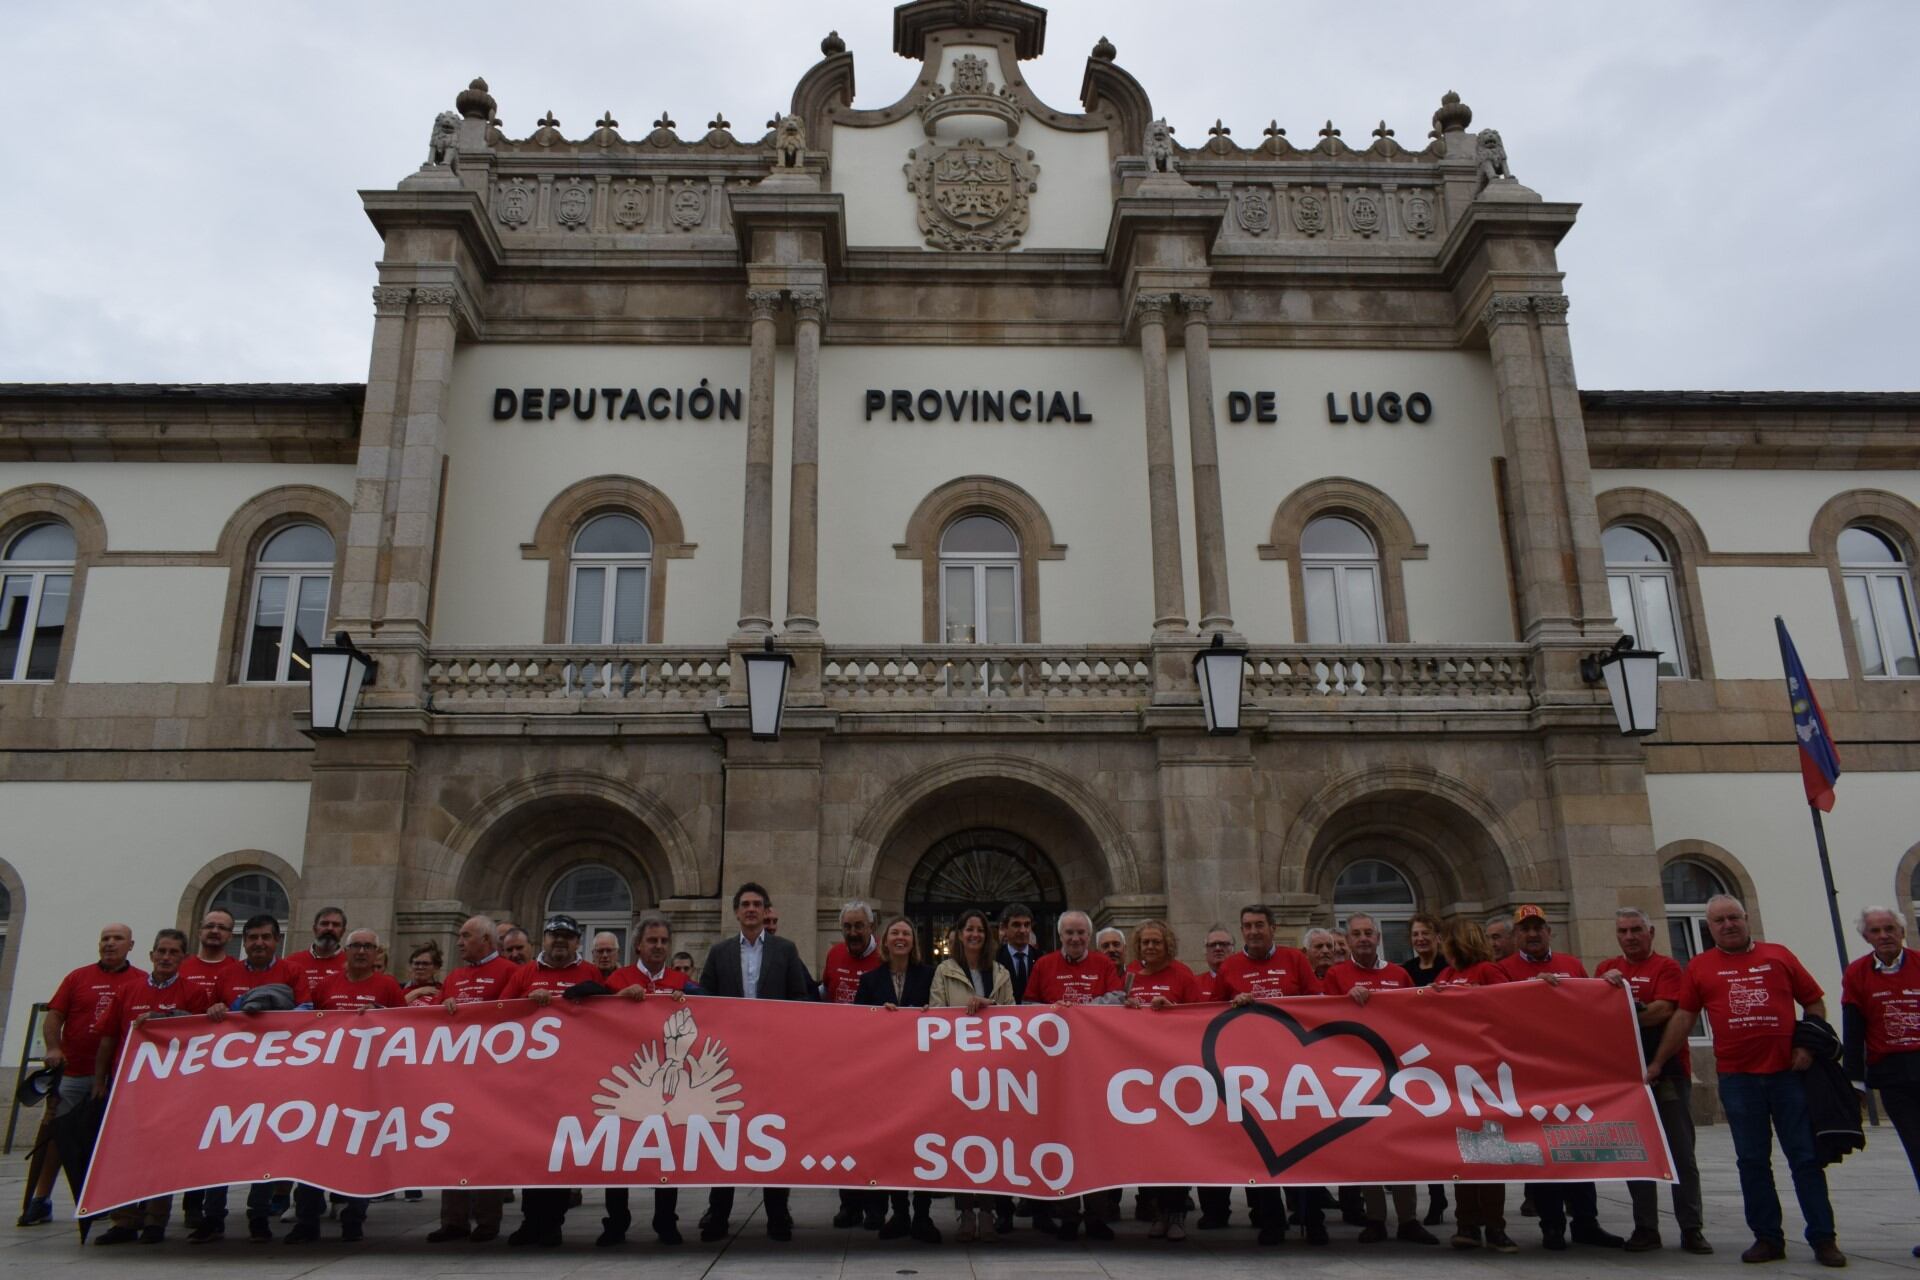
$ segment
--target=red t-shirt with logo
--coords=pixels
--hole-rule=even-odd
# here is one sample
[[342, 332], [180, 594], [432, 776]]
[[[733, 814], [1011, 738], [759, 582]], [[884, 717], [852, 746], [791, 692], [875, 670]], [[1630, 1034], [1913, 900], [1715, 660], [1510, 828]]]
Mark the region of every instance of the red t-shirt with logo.
[[1125, 972], [1126, 988], [1130, 998], [1149, 1003], [1158, 996], [1177, 1004], [1200, 1003], [1208, 999], [1195, 975], [1184, 963], [1174, 960], [1156, 973], [1148, 974], [1138, 960], [1128, 965]]
[[506, 987], [523, 966], [495, 952], [492, 956], [476, 965], [462, 965], [447, 975], [442, 984], [442, 994], [445, 998], [463, 1001], [481, 1001], [501, 998]]
[[1485, 961], [1475, 963], [1463, 971], [1457, 971], [1450, 965], [1442, 969], [1435, 979], [1433, 986], [1480, 986], [1497, 985], [1509, 981], [1507, 974], [1497, 962]]
[[1764, 1074], [1788, 1070], [1791, 1065], [1792, 1038], [1797, 1019], [1795, 1005], [1821, 1000], [1823, 991], [1793, 953], [1779, 944], [1755, 942], [1744, 952], [1730, 955], [1715, 946], [1694, 957], [1685, 969], [1680, 1007], [1690, 1012], [1706, 1011], [1713, 1031], [1717, 1070], [1721, 1074], [1747, 1073]]
[[1891, 974], [1879, 972], [1870, 953], [1850, 963], [1843, 977], [1842, 1004], [1859, 1007], [1866, 1023], [1866, 1048], [1868, 1064], [1878, 1064], [1886, 1055], [1920, 1051], [1920, 952], [1904, 948], [1899, 969]]
[[1255, 961], [1244, 949], [1231, 954], [1222, 964], [1217, 985], [1218, 997], [1224, 1000], [1245, 993], [1260, 999], [1322, 994], [1320, 984], [1313, 974], [1309, 959], [1304, 951], [1293, 947], [1275, 946], [1267, 959]]
[[1226, 998], [1221, 990], [1218, 972], [1210, 968], [1204, 971], [1196, 973], [1195, 978], [1199, 1002], [1211, 1002], [1220, 1001]]
[[306, 980], [309, 991], [316, 990], [322, 981], [339, 976], [344, 973], [347, 964], [343, 949], [324, 959], [314, 956], [311, 950], [303, 950], [286, 956], [284, 962], [291, 968], [300, 973]]
[[1320, 981], [1324, 994], [1344, 995], [1361, 986], [1370, 990], [1409, 989], [1415, 985], [1410, 975], [1400, 965], [1389, 962], [1377, 968], [1366, 970], [1350, 959], [1333, 964]]
[[[1643, 1006], [1667, 999], [1678, 1004], [1684, 984], [1684, 974], [1678, 963], [1668, 956], [1655, 952], [1637, 965], [1622, 956], [1609, 957], [1597, 966], [1594, 976], [1603, 977], [1610, 972], [1620, 972], [1630, 988], [1634, 999]], [[1662, 1074], [1676, 1077], [1691, 1076], [1691, 1053], [1683, 1043], [1680, 1052], [1669, 1060]], [[1664, 1034], [1664, 1025], [1660, 1027], [1640, 1027], [1644, 1057], [1650, 1060]]]
[[69, 1076], [89, 1076], [93, 1074], [101, 1034], [100, 1025], [120, 991], [146, 979], [145, 972], [130, 965], [110, 973], [95, 962], [72, 971], [63, 979], [50, 1003], [50, 1008], [64, 1016], [60, 1046], [67, 1059], [65, 1073]]
[[281, 958], [264, 970], [254, 970], [243, 962], [221, 979], [214, 992], [214, 1003], [219, 1003], [231, 1008], [237, 1005], [245, 994], [257, 987], [278, 984], [290, 986], [296, 1004], [305, 1004], [311, 1001], [310, 989], [303, 974]]
[[406, 1003], [404, 990], [390, 974], [377, 972], [357, 981], [343, 973], [335, 977], [321, 979], [315, 984], [312, 994], [314, 1006], [319, 1009], [348, 1010], [401, 1007]]
[[1550, 972], [1563, 977], [1586, 978], [1589, 974], [1584, 965], [1578, 958], [1565, 953], [1551, 952], [1542, 960], [1536, 961], [1528, 957], [1522, 952], [1516, 950], [1514, 954], [1497, 963], [1510, 981], [1525, 981]]
[[822, 981], [828, 1002], [840, 1004], [854, 1004], [861, 977], [882, 965], [883, 960], [877, 943], [871, 944], [867, 953], [859, 958], [852, 957], [845, 943], [841, 942], [833, 945], [827, 954], [823, 968]]
[[633, 963], [618, 970], [606, 980], [606, 984], [615, 992], [623, 991], [632, 986], [638, 985], [649, 991], [664, 990], [670, 991], [685, 990], [690, 981], [686, 975], [670, 967], [666, 968], [656, 981], [641, 964]]
[[523, 998], [537, 991], [543, 991], [559, 996], [575, 985], [585, 982], [605, 983], [598, 967], [586, 960], [578, 961], [569, 966], [558, 968], [550, 967], [536, 960], [524, 966], [510, 979], [501, 993], [501, 999]]
[[205, 996], [209, 1005], [217, 1000], [220, 983], [243, 966], [243, 962], [236, 957], [224, 955], [216, 962], [206, 961], [196, 954], [184, 960], [179, 969], [179, 979]]
[[1062, 952], [1056, 951], [1042, 956], [1034, 965], [1026, 989], [1026, 1003], [1085, 1003], [1121, 988], [1120, 976], [1110, 960], [1099, 951], [1090, 951], [1077, 962], [1068, 961]]
[[150, 975], [141, 981], [120, 988], [99, 1021], [98, 1030], [102, 1042], [110, 1036], [121, 1044], [134, 1020], [145, 1014], [178, 1012], [192, 1014], [203, 1013], [210, 1004], [209, 994], [189, 986], [177, 976], [164, 986], [155, 986]]

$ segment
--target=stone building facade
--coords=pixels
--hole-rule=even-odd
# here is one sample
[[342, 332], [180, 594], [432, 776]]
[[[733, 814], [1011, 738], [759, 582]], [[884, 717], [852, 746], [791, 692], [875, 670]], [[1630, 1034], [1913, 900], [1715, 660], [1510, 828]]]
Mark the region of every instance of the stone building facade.
[[[459, 93], [418, 173], [361, 197], [383, 240], [365, 385], [0, 387], [0, 535], [14, 636], [0, 680], [7, 1054], [18, 1054], [26, 1017], [105, 919], [131, 918], [142, 941], [221, 900], [285, 912], [298, 946], [313, 910], [334, 903], [408, 947], [483, 909], [530, 923], [560, 904], [616, 929], [657, 905], [696, 954], [731, 925], [724, 898], [743, 879], [768, 885], [787, 933], [817, 957], [848, 897], [911, 913], [929, 935], [967, 903], [1087, 907], [1103, 923], [1170, 918], [1195, 960], [1204, 928], [1261, 899], [1294, 931], [1365, 905], [1400, 930], [1413, 909], [1474, 918], [1539, 902], [1565, 950], [1608, 955], [1616, 906], [1649, 908], [1684, 949], [1704, 892], [1727, 887], [1831, 980], [1834, 968], [1770, 620], [1785, 615], [1829, 713], [1848, 771], [1829, 827], [1845, 904], [1912, 900], [1920, 832], [1911, 566], [1920, 536], [1920, 396], [1583, 391], [1555, 249], [1577, 213], [1516, 181], [1499, 138], [1448, 92], [1417, 148], [1394, 136], [1176, 140], [1104, 39], [1087, 58], [1078, 112], [1041, 102], [1021, 74], [1044, 51], [1045, 11], [1016, 0], [915, 0], [896, 9], [895, 48], [918, 72], [891, 106], [854, 107], [854, 58], [834, 36], [767, 129], [540, 125], [511, 138], [483, 81]], [[1627, 628], [1667, 639], [1661, 732], [1629, 739], [1579, 666]], [[380, 664], [349, 735], [307, 735], [304, 646], [343, 629]], [[1205, 734], [1192, 658], [1216, 633], [1250, 647], [1242, 732]], [[771, 638], [797, 660], [781, 737], [749, 736], [739, 655]]]

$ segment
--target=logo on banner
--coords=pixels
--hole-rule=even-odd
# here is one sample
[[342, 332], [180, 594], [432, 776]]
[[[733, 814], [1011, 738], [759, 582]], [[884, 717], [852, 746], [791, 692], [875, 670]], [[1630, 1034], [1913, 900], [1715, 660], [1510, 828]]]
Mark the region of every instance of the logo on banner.
[[1550, 1157], [1554, 1163], [1605, 1163], [1647, 1160], [1648, 1152], [1637, 1122], [1623, 1121], [1542, 1126]]
[[658, 1116], [675, 1125], [684, 1125], [693, 1116], [714, 1122], [743, 1108], [723, 1044], [710, 1036], [697, 1056], [690, 1053], [699, 1033], [690, 1009], [683, 1007], [667, 1018], [660, 1041], [649, 1041], [635, 1055], [630, 1065], [612, 1067], [612, 1076], [598, 1082], [605, 1092], [593, 1095], [591, 1101], [597, 1104], [595, 1114], [640, 1122]]

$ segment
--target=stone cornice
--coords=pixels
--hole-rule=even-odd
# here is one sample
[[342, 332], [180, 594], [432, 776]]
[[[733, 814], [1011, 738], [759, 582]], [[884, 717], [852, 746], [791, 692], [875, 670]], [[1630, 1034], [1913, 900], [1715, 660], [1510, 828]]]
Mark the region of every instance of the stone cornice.
[[1920, 395], [1824, 397], [1811, 393], [1783, 393], [1770, 404], [1768, 393], [1646, 393], [1584, 392], [1581, 408], [1592, 466], [1597, 469], [1716, 468], [1844, 470], [1908, 470], [1920, 468]]
[[299, 389], [265, 386], [150, 388], [73, 388], [50, 386], [38, 397], [33, 386], [0, 386], [0, 461], [83, 461], [312, 462], [350, 464], [356, 462], [364, 386], [355, 384]]

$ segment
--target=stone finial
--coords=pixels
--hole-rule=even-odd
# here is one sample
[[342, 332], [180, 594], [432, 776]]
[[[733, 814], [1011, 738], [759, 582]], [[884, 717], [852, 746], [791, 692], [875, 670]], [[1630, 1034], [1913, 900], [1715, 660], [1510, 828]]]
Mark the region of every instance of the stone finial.
[[1117, 56], [1117, 47], [1104, 35], [1097, 40], [1091, 52], [1091, 57], [1097, 60], [1112, 62]]
[[653, 124], [654, 129], [664, 129], [671, 130], [676, 128], [676, 122], [671, 118], [669, 113], [663, 110], [660, 116]]
[[1209, 128], [1208, 132], [1210, 137], [1223, 139], [1231, 136], [1231, 128], [1224, 126], [1223, 119], [1217, 117], [1214, 125]]
[[837, 30], [831, 30], [820, 42], [821, 53], [825, 56], [833, 56], [845, 53], [847, 48], [846, 42], [838, 34]]
[[1382, 141], [1393, 138], [1395, 134], [1394, 130], [1386, 126], [1383, 118], [1371, 135], [1375, 138]]
[[1277, 119], [1270, 119], [1269, 125], [1263, 130], [1263, 136], [1270, 140], [1286, 137], [1286, 129], [1277, 126]]
[[560, 122], [549, 108], [545, 115], [536, 122], [537, 127], [558, 129]]
[[477, 76], [456, 97], [456, 108], [463, 117], [491, 122], [497, 110], [497, 103], [489, 93], [486, 80]]
[[731, 126], [729, 121], [725, 118], [723, 113], [717, 112], [715, 118], [709, 122], [707, 127], [709, 131], [728, 130]]
[[1443, 95], [1440, 106], [1435, 112], [1432, 119], [1433, 127], [1442, 134], [1465, 131], [1471, 123], [1473, 116], [1471, 108], [1462, 102], [1457, 92], [1450, 90]]
[[609, 130], [616, 129], [619, 123], [612, 115], [609, 108], [596, 123], [596, 128], [600, 130]]
[[1322, 129], [1317, 132], [1321, 138], [1330, 140], [1341, 137], [1341, 131], [1334, 127], [1330, 119], [1328, 119]]

